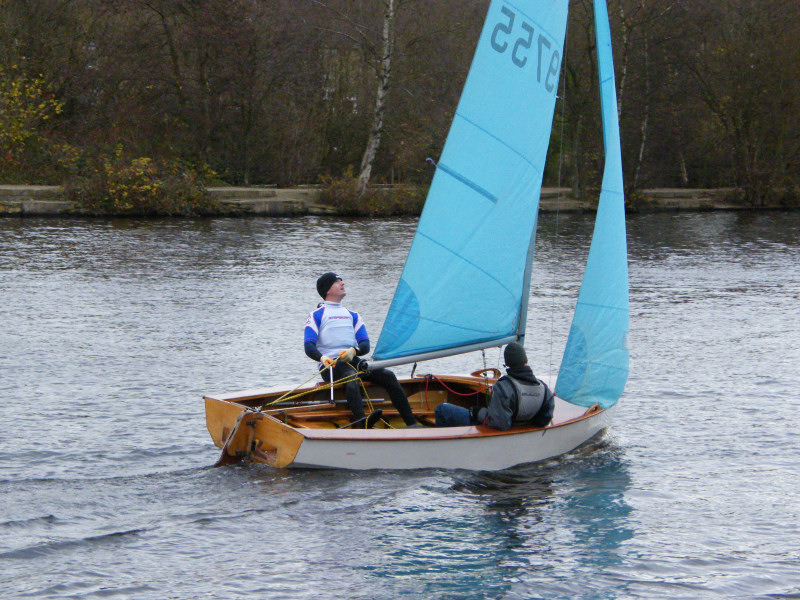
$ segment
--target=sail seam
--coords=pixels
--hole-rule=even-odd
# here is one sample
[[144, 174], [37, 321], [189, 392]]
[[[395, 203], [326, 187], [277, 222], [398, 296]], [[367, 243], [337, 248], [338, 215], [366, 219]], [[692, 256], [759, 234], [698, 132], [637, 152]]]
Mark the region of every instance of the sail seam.
[[462, 114], [457, 112], [455, 116], [460, 118], [468, 123], [483, 133], [501, 144], [523, 160], [530, 166], [538, 172], [540, 172], [539, 168], [533, 163], [523, 154], [503, 140], [468, 118]]
[[[486, 334], [497, 335], [497, 333], [490, 330], [486, 330], [456, 325], [449, 322], [435, 319], [396, 309], [395, 312], [402, 315], [417, 317], [420, 321], [424, 321], [449, 327], [456, 330], [474, 332]], [[503, 335], [509, 335], [508, 333]]]
[[482, 273], [490, 279], [494, 281], [503, 289], [507, 292], [512, 299], [516, 299], [516, 294], [506, 286], [498, 279], [481, 267], [473, 262], [466, 259], [460, 254], [430, 236], [429, 236], [422, 231], [418, 229], [417, 234], [423, 237], [451, 254]]
[[623, 307], [610, 305], [606, 304], [601, 304], [585, 302], [578, 300], [577, 305], [588, 307], [601, 308], [605, 308], [613, 310], [626, 312], [630, 309], [627, 305]]

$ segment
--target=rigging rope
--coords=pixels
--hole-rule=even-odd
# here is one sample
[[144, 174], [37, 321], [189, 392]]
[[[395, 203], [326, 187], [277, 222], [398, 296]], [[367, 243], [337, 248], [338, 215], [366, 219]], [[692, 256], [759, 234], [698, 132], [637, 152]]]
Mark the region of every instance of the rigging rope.
[[453, 394], [457, 396], [465, 397], [472, 396], [480, 394], [479, 391], [467, 393], [463, 393], [457, 392], [445, 384], [440, 378], [432, 374], [427, 376], [437, 381], [443, 387], [448, 391]]
[[274, 400], [266, 401], [258, 407], [259, 412], [264, 410], [265, 407], [281, 402], [287, 402], [307, 395], [316, 393], [320, 391], [329, 389], [337, 384], [342, 384], [358, 378], [358, 374], [352, 375], [348, 375], [340, 379], [333, 382], [333, 384], [326, 382], [313, 388], [294, 394], [298, 389], [320, 375], [321, 371], [317, 370], [309, 378]]
[[[374, 411], [374, 407], [359, 372], [351, 364], [346, 363], [354, 372], [332, 382], [325, 382], [310, 389], [294, 394], [298, 389], [312, 380], [319, 376], [322, 371], [318, 370], [313, 373], [309, 378], [274, 400], [264, 401], [257, 410], [261, 412], [267, 407], [282, 402], [288, 402], [312, 394], [332, 388], [338, 385], [343, 385], [352, 381], [358, 380], [362, 391], [362, 398], [371, 413]], [[387, 427], [394, 428], [389, 422], [382, 418], [381, 420]]]

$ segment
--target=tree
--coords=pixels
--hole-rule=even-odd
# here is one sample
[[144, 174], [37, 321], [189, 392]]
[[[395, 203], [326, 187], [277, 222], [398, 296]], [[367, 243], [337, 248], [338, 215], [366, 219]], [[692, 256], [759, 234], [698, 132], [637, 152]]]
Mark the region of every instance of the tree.
[[[660, 177], [677, 152], [676, 162], [685, 163], [680, 155], [683, 144], [675, 141], [675, 131], [682, 131], [680, 123], [673, 115], [674, 99], [679, 93], [673, 73], [665, 56], [665, 49], [672, 43], [675, 23], [672, 19], [676, 4], [675, 0], [618, 0], [615, 23], [618, 34], [615, 54], [619, 56], [619, 107], [621, 131], [623, 139], [626, 186], [630, 191], [640, 188], [643, 180]], [[653, 122], [659, 139], [670, 138], [670, 146], [659, 149], [660, 167], [646, 173], [649, 157], [655, 154], [651, 150], [653, 136], [651, 130]]]
[[688, 90], [696, 95], [714, 117], [719, 127], [718, 141], [724, 145], [732, 159], [733, 183], [741, 187], [752, 204], [762, 204], [775, 186], [797, 172], [800, 123], [797, 116], [800, 109], [798, 96], [797, 73], [800, 62], [797, 40], [800, 22], [794, 2], [789, 0], [739, 1], [726, 0], [717, 2], [687, 3], [684, 7], [687, 36], [693, 43], [685, 44], [678, 55], [678, 65], [687, 71], [691, 85]]
[[356, 190], [359, 195], [363, 195], [369, 182], [376, 153], [378, 149], [383, 131], [384, 115], [390, 87], [392, 71], [392, 64], [395, 42], [395, 28], [396, 10], [400, 0], [383, 0], [384, 14], [381, 41], [381, 53], [379, 57], [377, 78], [378, 83], [371, 125], [366, 146], [361, 162], [357, 183]]
[[29, 171], [30, 166], [26, 164], [35, 161], [37, 155], [48, 152], [41, 149], [43, 138], [41, 128], [45, 121], [53, 118], [63, 109], [63, 105], [54, 98], [46, 89], [42, 78], [28, 78], [16, 69], [6, 70], [0, 67], [0, 175], [7, 181], [15, 179], [24, 180], [32, 175]]
[[[424, 159], [440, 155], [469, 67], [490, 0], [228, 0], [6, 0], [0, 3], [0, 65], [8, 82], [18, 76], [40, 85], [64, 109], [30, 127], [51, 148], [73, 148], [70, 172], [122, 151], [128, 161], [141, 157], [173, 159], [189, 166], [207, 164], [229, 183], [292, 185], [355, 171], [362, 191], [368, 182], [428, 182], [433, 172]], [[792, 189], [800, 178], [800, 14], [792, 0], [608, 0], [616, 67], [624, 171], [628, 187], [699, 186], [742, 186], [753, 203], [764, 202], [774, 189]], [[566, 52], [545, 185], [559, 182], [554, 165], [563, 164], [563, 177], [580, 194], [599, 186], [603, 162], [591, 0], [571, 0]], [[43, 145], [20, 163], [41, 180], [57, 180], [66, 171], [45, 170]]]
[[390, 181], [429, 182], [434, 172], [425, 159], [429, 157], [439, 158], [457, 106], [479, 37], [488, 6], [488, 0], [439, 0], [435, 3], [420, 3], [399, 12], [393, 77], [395, 90], [390, 100], [391, 110], [387, 112], [384, 124], [384, 133], [375, 165], [383, 177]]
[[[392, 77], [396, 31], [396, 20], [401, 0], [382, 0], [375, 6], [365, 6], [359, 2], [356, 6], [346, 4], [342, 6], [332, 1], [312, 0], [312, 3], [325, 9], [325, 13], [334, 17], [333, 28], [320, 24], [319, 29], [349, 42], [363, 53], [366, 63], [374, 70], [377, 83], [377, 89], [372, 105], [371, 118], [365, 146], [361, 159], [356, 188], [358, 195], [363, 194], [370, 179], [373, 166], [383, 133], [384, 119]], [[376, 34], [377, 15], [374, 13], [376, 8], [381, 8], [380, 33]], [[347, 47], [340, 49], [347, 56]]]

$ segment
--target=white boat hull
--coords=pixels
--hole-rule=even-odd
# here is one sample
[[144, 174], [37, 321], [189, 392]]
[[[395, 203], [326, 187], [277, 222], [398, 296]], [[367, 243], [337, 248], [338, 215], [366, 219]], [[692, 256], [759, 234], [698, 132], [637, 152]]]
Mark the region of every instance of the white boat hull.
[[[355, 431], [345, 438], [304, 438], [291, 467], [335, 468], [356, 470], [377, 469], [414, 469], [433, 468], [495, 471], [521, 464], [541, 461], [570, 452], [590, 439], [609, 424], [611, 413], [607, 409], [565, 424], [536, 430], [504, 432], [492, 435], [481, 435], [485, 428], [469, 427], [453, 427], [434, 430], [438, 435], [445, 432], [450, 436], [423, 437], [427, 430], [414, 435], [415, 430]], [[363, 434], [363, 439], [357, 439], [351, 434]]]

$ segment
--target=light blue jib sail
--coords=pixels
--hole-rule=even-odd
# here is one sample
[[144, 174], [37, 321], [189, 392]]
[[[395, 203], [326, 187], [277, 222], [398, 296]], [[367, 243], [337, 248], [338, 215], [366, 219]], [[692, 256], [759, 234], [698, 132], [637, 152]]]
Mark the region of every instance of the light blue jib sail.
[[605, 153], [605, 167], [594, 232], [585, 273], [555, 389], [557, 395], [573, 403], [587, 407], [597, 403], [604, 409], [614, 405], [622, 394], [628, 376], [629, 354], [628, 350], [629, 308], [627, 254], [619, 129], [610, 32], [605, 0], [595, 0], [594, 7]]
[[524, 335], [540, 190], [551, 129], [561, 64], [569, 0], [492, 0], [473, 61], [415, 236], [374, 354], [375, 364], [389, 365], [503, 344]]

